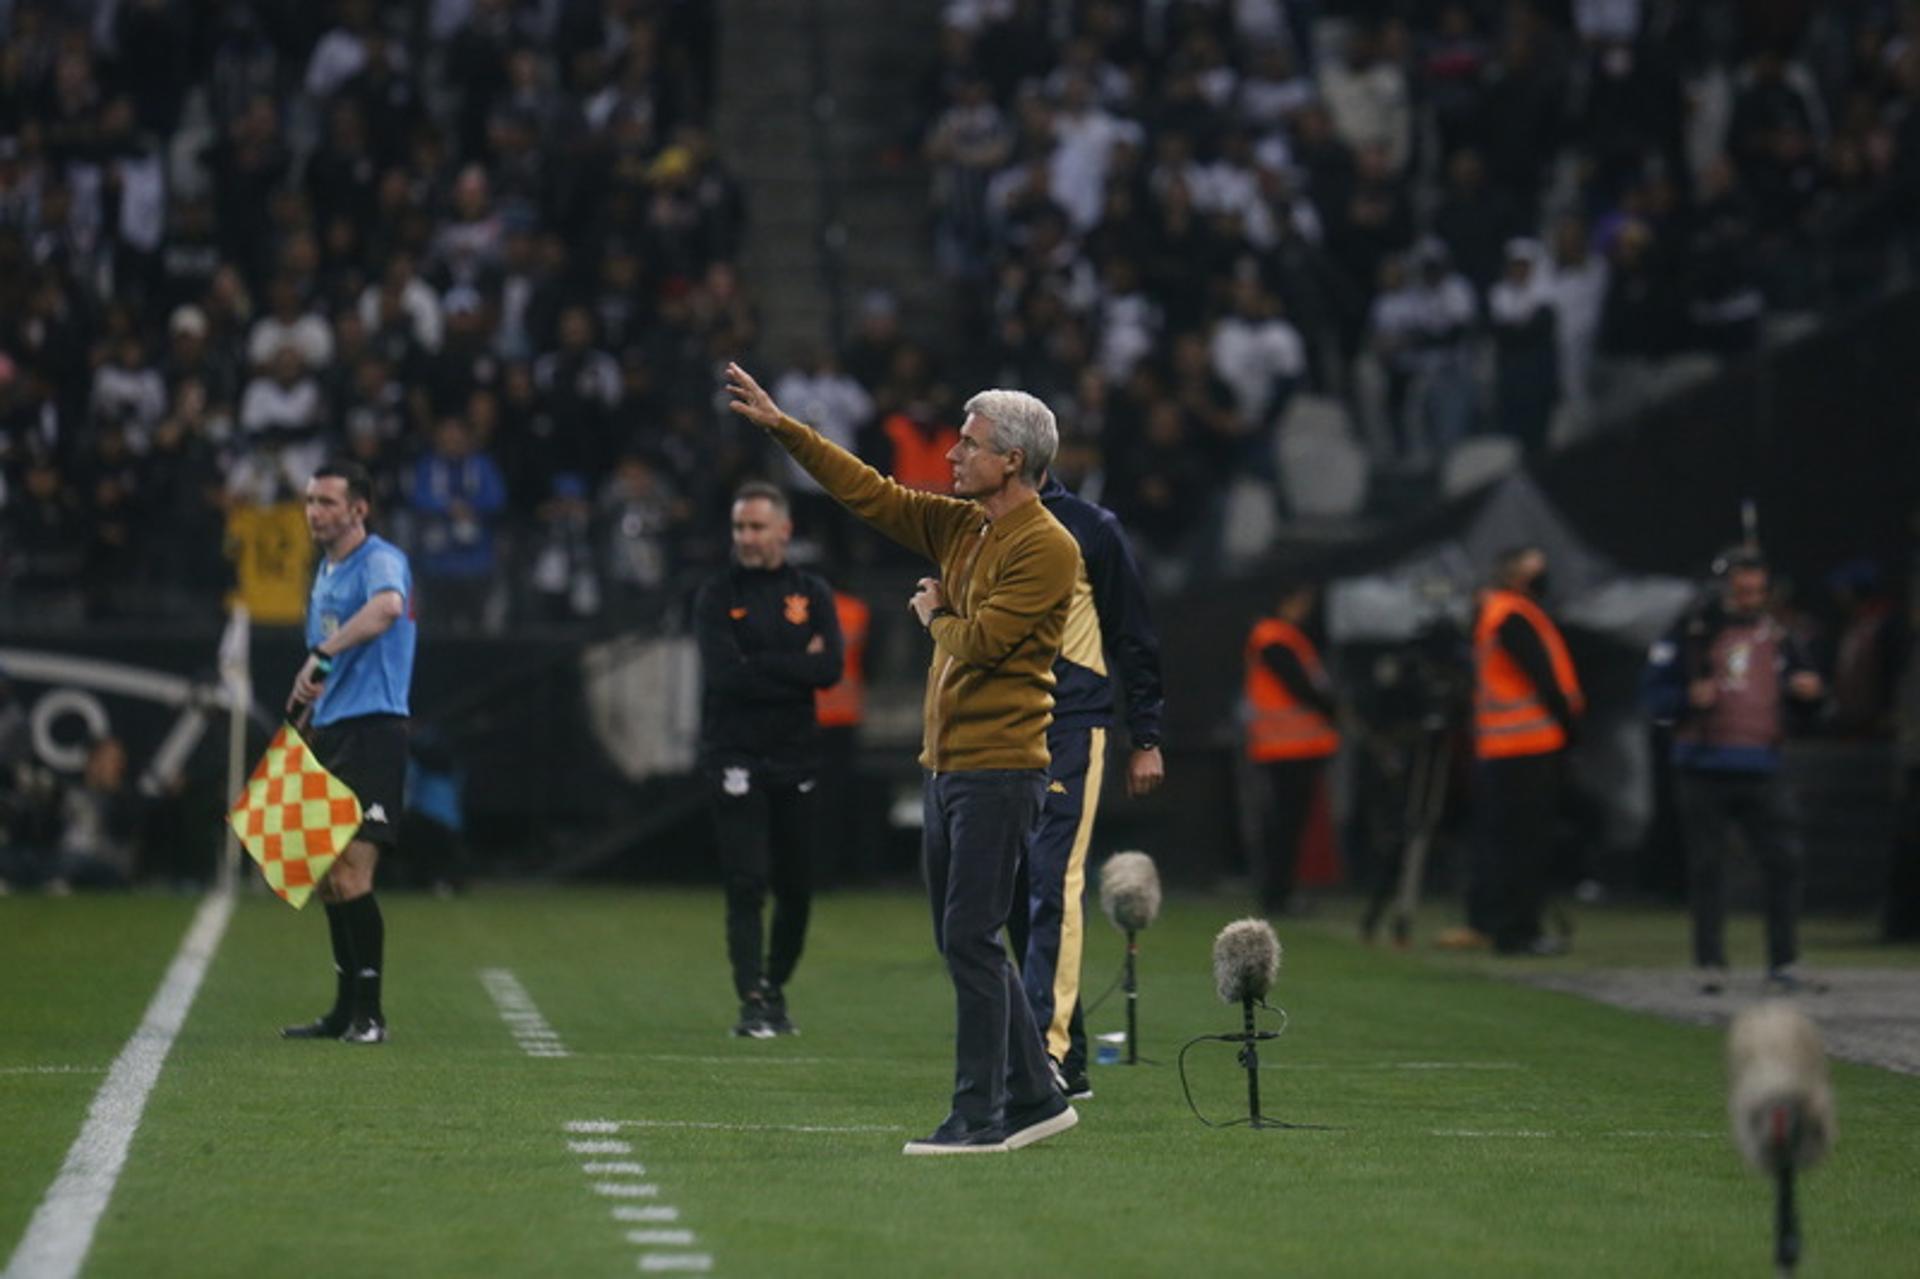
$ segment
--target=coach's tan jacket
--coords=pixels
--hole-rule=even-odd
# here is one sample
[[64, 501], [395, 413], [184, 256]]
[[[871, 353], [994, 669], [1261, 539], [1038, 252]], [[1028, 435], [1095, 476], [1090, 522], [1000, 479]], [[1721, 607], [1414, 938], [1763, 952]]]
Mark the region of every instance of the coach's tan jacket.
[[938, 564], [951, 616], [936, 617], [929, 628], [935, 644], [925, 692], [922, 766], [937, 772], [1045, 768], [1050, 761], [1045, 739], [1053, 707], [1053, 673], [1079, 568], [1079, 545], [1037, 498], [990, 522], [976, 502], [927, 493], [901, 486], [799, 422], [784, 417], [769, 433], [837, 500], [880, 532]]

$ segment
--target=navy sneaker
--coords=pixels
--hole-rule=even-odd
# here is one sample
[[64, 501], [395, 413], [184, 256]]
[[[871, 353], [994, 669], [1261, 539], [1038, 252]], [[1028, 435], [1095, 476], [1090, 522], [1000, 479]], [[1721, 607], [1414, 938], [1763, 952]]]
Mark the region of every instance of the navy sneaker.
[[1094, 1094], [1084, 1065], [1071, 1068], [1049, 1057], [1048, 1065], [1056, 1089], [1069, 1100], [1082, 1100], [1091, 1098]]
[[951, 1115], [930, 1136], [904, 1144], [902, 1154], [910, 1156], [954, 1155], [1005, 1153], [1010, 1149], [1004, 1130], [996, 1126], [968, 1128], [958, 1115]]
[[1770, 969], [1765, 985], [1766, 993], [1771, 996], [1789, 996], [1825, 994], [1830, 988], [1824, 981], [1798, 973], [1791, 965]]
[[1009, 1106], [1007, 1111], [1005, 1147], [1009, 1150], [1017, 1150], [1068, 1130], [1077, 1124], [1079, 1115], [1062, 1097], [1055, 1095], [1040, 1103], [1026, 1107]]

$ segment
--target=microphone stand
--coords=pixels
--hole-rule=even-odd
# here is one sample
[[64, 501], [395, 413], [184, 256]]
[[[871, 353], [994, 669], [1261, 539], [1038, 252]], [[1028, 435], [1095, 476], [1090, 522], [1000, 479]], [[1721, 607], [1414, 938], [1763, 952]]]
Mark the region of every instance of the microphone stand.
[[1137, 932], [1130, 927], [1126, 932], [1127, 943], [1125, 956], [1124, 985], [1126, 997], [1127, 1025], [1127, 1065], [1138, 1065], [1137, 1005], [1138, 997], [1136, 968], [1137, 950]]
[[1251, 995], [1243, 996], [1243, 1033], [1236, 1037], [1242, 1045], [1238, 1058], [1240, 1065], [1246, 1070], [1249, 1105], [1249, 1126], [1255, 1128], [1278, 1128], [1291, 1126], [1279, 1121], [1265, 1119], [1262, 1115], [1259, 1090], [1259, 1065], [1257, 1049], [1257, 1041], [1277, 1038], [1277, 1032], [1256, 1030], [1254, 1017], [1255, 999]]
[[1775, 1106], [1769, 1116], [1775, 1151], [1776, 1208], [1775, 1217], [1775, 1262], [1778, 1276], [1790, 1276], [1795, 1273], [1802, 1248], [1795, 1201], [1794, 1168], [1792, 1152], [1799, 1145], [1799, 1116], [1793, 1107]]
[[1794, 1171], [1790, 1161], [1782, 1160], [1776, 1174], [1776, 1237], [1775, 1260], [1777, 1272], [1780, 1276], [1791, 1276], [1796, 1270], [1801, 1244], [1794, 1195]]

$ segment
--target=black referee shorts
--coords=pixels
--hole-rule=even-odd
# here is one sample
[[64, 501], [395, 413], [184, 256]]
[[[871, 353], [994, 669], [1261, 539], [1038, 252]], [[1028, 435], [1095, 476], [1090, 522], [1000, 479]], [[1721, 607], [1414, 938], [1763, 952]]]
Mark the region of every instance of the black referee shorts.
[[402, 813], [407, 765], [408, 718], [402, 716], [377, 714], [344, 719], [311, 729], [306, 736], [317, 760], [357, 796], [362, 808], [362, 824], [354, 838], [370, 843], [387, 852], [397, 846], [397, 831]]

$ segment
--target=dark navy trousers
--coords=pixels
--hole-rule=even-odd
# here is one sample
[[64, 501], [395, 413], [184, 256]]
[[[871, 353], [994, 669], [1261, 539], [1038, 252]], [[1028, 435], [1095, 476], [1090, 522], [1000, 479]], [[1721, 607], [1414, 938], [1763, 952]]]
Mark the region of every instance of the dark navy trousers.
[[1007, 1106], [1032, 1107], [1044, 1104], [1056, 1092], [1034, 1021], [1001, 934], [1012, 906], [1015, 870], [1027, 850], [1045, 797], [1047, 777], [1041, 769], [927, 773], [923, 785], [923, 863], [937, 946], [946, 963], [957, 998], [953, 1113], [970, 1129], [1004, 1124]]

